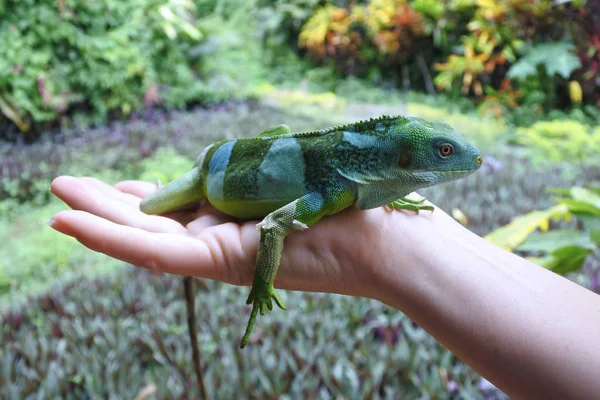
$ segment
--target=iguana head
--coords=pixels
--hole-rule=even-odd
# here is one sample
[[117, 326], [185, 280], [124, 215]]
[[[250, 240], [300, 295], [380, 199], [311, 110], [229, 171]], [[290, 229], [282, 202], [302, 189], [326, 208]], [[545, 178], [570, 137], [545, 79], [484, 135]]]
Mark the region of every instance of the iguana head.
[[428, 121], [418, 118], [392, 117], [383, 117], [356, 125], [350, 129], [346, 126], [343, 135], [343, 142], [353, 145], [342, 167], [337, 170], [345, 178], [355, 184], [358, 196], [357, 203], [358, 208], [373, 208], [402, 197], [420, 188], [431, 186], [463, 177], [481, 168], [482, 160], [480, 151], [445, 123]]
[[405, 177], [407, 173], [422, 183], [421, 187], [427, 186], [460, 178], [472, 173], [481, 167], [482, 159], [481, 152], [446, 123], [428, 121], [418, 118], [407, 118], [398, 121], [397, 125], [390, 130], [393, 141], [397, 147], [397, 162], [394, 168], [397, 174]]

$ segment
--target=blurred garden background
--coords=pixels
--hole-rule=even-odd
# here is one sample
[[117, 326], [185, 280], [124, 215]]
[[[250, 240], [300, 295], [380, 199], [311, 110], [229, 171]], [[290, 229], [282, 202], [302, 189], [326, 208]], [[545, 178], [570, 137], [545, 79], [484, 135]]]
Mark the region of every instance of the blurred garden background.
[[[188, 170], [202, 148], [217, 139], [255, 135], [265, 129], [285, 122], [294, 131], [310, 130], [386, 114], [410, 115], [447, 122], [484, 151], [483, 169], [466, 179], [421, 192], [475, 232], [600, 294], [600, 0], [440, 0], [105, 0], [0, 0], [0, 398], [193, 398], [198, 395], [187, 334], [181, 278], [139, 270], [89, 250], [44, 225], [56, 211], [66, 208], [47, 191], [52, 178], [64, 174], [93, 176], [111, 183], [125, 179], [170, 180]], [[314, 398], [501, 399], [506, 397], [398, 311], [371, 300], [332, 295], [279, 291], [291, 308], [262, 317], [252, 345], [240, 352], [238, 345], [249, 309], [243, 304], [248, 289], [203, 280], [196, 301], [205, 382], [211, 398]]]

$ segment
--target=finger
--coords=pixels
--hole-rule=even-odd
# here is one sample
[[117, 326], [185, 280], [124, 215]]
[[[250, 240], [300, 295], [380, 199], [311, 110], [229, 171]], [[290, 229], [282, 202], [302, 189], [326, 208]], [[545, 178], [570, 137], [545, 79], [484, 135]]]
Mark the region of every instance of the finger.
[[[147, 215], [141, 212], [137, 206], [131, 206], [106, 195], [105, 190], [101, 190], [98, 185], [89, 183], [90, 181], [67, 176], [62, 176], [54, 179], [51, 185], [51, 191], [57, 196], [67, 203], [71, 208], [88, 212], [122, 225], [126, 225], [154, 232], [186, 233], [186, 229], [179, 223], [168, 218]], [[117, 191], [116, 187], [111, 189]]]
[[195, 219], [188, 223], [186, 226], [191, 235], [197, 235], [205, 229], [209, 227], [231, 222], [236, 219], [223, 213], [218, 210], [207, 202], [203, 203], [195, 214]]
[[81, 177], [77, 179], [85, 182], [94, 187], [101, 192], [106, 196], [114, 200], [122, 202], [127, 205], [135, 208], [139, 208], [140, 198], [136, 196], [122, 191], [111, 185], [92, 177]]
[[226, 259], [221, 250], [212, 248], [203, 241], [186, 236], [169, 233], [153, 233], [128, 226], [120, 225], [86, 212], [67, 210], [55, 214], [49, 224], [54, 229], [62, 233], [73, 237], [89, 248], [134, 265], [156, 271], [215, 279], [223, 279], [223, 271]]
[[[197, 235], [203, 230], [209, 227], [233, 221], [235, 219], [219, 211], [215, 208], [205, 201], [199, 205], [193, 217], [190, 217], [189, 212], [184, 211], [174, 212], [167, 214], [169, 218], [175, 219], [184, 225], [192, 235]], [[119, 182], [115, 186], [120, 190], [142, 198], [152, 193], [157, 189], [157, 185], [148, 182], [131, 180]]]
[[[157, 190], [157, 185], [146, 181], [131, 180], [121, 181], [114, 186], [121, 191], [139, 198], [144, 198], [150, 194]], [[193, 207], [189, 209], [171, 212], [163, 214], [163, 216], [176, 221], [183, 226], [185, 226], [196, 219], [195, 213], [196, 207]]]
[[140, 198], [144, 198], [158, 189], [156, 184], [144, 181], [130, 180], [125, 181], [121, 181], [114, 186], [121, 191], [135, 196]]

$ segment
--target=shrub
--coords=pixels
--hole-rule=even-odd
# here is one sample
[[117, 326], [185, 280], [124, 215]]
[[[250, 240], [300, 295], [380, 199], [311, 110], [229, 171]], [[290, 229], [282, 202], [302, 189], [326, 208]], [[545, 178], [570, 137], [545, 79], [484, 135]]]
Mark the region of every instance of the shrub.
[[[499, 115], [516, 108], [520, 104], [539, 104], [538, 109], [528, 108], [539, 116], [551, 108], [576, 106], [581, 103], [596, 104], [599, 98], [598, 84], [590, 78], [597, 75], [600, 53], [599, 19], [596, 12], [600, 7], [600, 1], [558, 3], [547, 0], [534, 3], [505, 0], [497, 2], [478, 1], [436, 2], [425, 0], [396, 0], [389, 2], [370, 0], [349, 3], [330, 0], [322, 3], [307, 20], [298, 35], [299, 44], [317, 64], [334, 66], [342, 74], [368, 78], [380, 84], [390, 81], [396, 86], [433, 91], [433, 83], [441, 90], [456, 96], [469, 95], [484, 103], [483, 111]], [[511, 77], [522, 76], [527, 62], [542, 75], [523, 84], [517, 79], [511, 81]], [[556, 60], [562, 63], [557, 76], [552, 69]], [[518, 64], [510, 75], [506, 74], [514, 62]], [[438, 71], [432, 83], [431, 66]], [[553, 54], [552, 63], [547, 63], [549, 54]], [[558, 41], [573, 42], [571, 47]]]
[[[581, 270], [587, 257], [600, 250], [600, 187], [594, 187], [584, 188], [575, 186], [570, 189], [556, 189], [551, 192], [564, 196], [554, 199], [558, 204], [544, 210], [531, 212], [523, 216], [516, 218], [509, 224], [487, 235], [486, 239], [508, 250], [515, 250], [522, 253], [538, 255], [530, 258], [535, 262], [558, 273], [565, 274]], [[550, 220], [570, 220], [576, 217], [584, 228], [582, 230], [572, 229], [557, 229], [549, 231]], [[534, 232], [539, 228], [541, 232]]]
[[400, 83], [398, 72], [416, 55], [424, 63], [420, 39], [426, 37], [430, 32], [425, 24], [423, 15], [409, 6], [405, 0], [385, 1], [374, 0], [361, 4], [357, 4], [349, 9], [328, 4], [317, 9], [304, 25], [299, 35], [299, 45], [305, 48], [314, 60], [321, 63], [331, 63], [344, 75], [367, 76], [375, 80], [386, 79], [396, 79]]
[[205, 35], [195, 15], [194, 3], [190, 0], [176, 1], [149, 0], [92, 2], [77, 0], [54, 1], [4, 0], [0, 9], [0, 112], [25, 133], [38, 124], [58, 119], [67, 124], [67, 116], [74, 112], [86, 120], [96, 122], [104, 120], [110, 112], [125, 116], [143, 104], [163, 104], [170, 107], [179, 107], [191, 101], [207, 100], [208, 93], [202, 81], [196, 76], [201, 72], [200, 60], [190, 57], [190, 51], [204, 39]]
[[558, 120], [554, 121], [540, 121], [527, 128], [517, 128], [517, 134], [516, 139], [517, 143], [525, 145], [528, 152], [539, 162], [566, 162], [580, 164], [591, 164], [600, 165], [600, 160], [598, 156], [600, 152], [600, 128], [597, 127], [593, 129], [589, 126], [576, 121], [568, 120]]

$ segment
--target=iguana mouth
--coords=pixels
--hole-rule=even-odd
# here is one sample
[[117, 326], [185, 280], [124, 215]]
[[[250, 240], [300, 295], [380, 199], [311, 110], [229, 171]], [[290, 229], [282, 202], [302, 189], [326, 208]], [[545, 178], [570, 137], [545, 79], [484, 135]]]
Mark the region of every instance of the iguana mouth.
[[461, 178], [474, 172], [475, 172], [476, 169], [466, 170], [427, 171], [413, 171], [412, 173], [414, 178], [423, 182], [428, 186], [430, 186], [430, 182], [446, 182]]
[[471, 173], [477, 170], [475, 169], [468, 169], [466, 170], [429, 170], [413, 171], [414, 174], [417, 175], [434, 174], [442, 176], [463, 174], [470, 173]]

